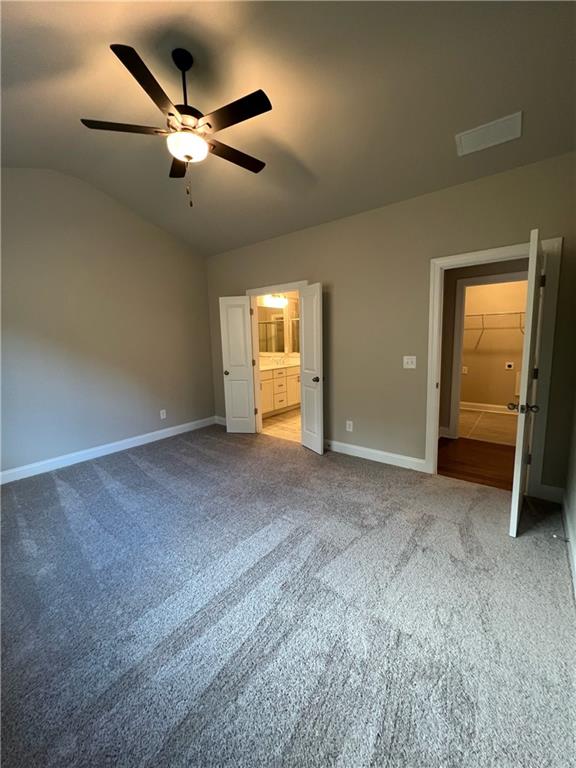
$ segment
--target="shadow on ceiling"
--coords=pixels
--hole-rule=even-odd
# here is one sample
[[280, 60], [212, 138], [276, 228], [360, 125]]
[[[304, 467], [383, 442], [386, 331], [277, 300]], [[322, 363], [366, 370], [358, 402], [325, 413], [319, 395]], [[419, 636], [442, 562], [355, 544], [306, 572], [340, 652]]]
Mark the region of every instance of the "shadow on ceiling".
[[11, 28], [9, 35], [5, 30], [2, 41], [2, 86], [7, 88], [46, 81], [80, 67], [86, 57], [85, 52], [80, 45], [68, 36], [53, 28], [37, 24], [28, 24]]
[[318, 182], [318, 177], [298, 156], [294, 151], [281, 141], [268, 137], [258, 137], [254, 142], [253, 148], [256, 155], [267, 163], [266, 167], [260, 177], [266, 182], [286, 192], [286, 196], [290, 196], [295, 192], [302, 193], [316, 186]]
[[142, 50], [150, 53], [151, 58], [148, 59], [142, 54], [153, 72], [160, 78], [170, 77], [180, 83], [180, 75], [172, 62], [171, 53], [174, 48], [184, 48], [192, 54], [194, 61], [193, 69], [187, 74], [188, 84], [189, 102], [202, 110], [202, 105], [195, 105], [194, 85], [199, 87], [204, 98], [204, 91], [218, 88], [223, 82], [223, 53], [230, 44], [214, 37], [213, 33], [190, 32], [190, 22], [183, 17], [180, 21], [174, 21], [142, 35]]

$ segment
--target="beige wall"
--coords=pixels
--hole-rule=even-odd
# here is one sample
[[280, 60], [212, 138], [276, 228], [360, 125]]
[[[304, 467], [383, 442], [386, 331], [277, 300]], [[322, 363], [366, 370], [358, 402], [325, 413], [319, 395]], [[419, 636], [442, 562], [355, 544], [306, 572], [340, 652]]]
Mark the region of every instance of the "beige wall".
[[[75, 178], [46, 170], [8, 169], [3, 172], [3, 392], [2, 405], [3, 469], [11, 468], [213, 415], [213, 398], [204, 261], [170, 235], [140, 218], [112, 199]], [[167, 420], [160, 421], [159, 409], [167, 409]]]
[[[516, 388], [516, 378], [521, 369], [522, 354], [524, 337], [519, 325], [526, 309], [526, 281], [468, 286], [465, 291], [465, 320], [462, 350], [462, 365], [467, 368], [467, 374], [461, 373], [461, 401], [499, 405], [503, 406], [513, 401]], [[481, 326], [480, 314], [507, 312], [519, 313], [509, 316], [489, 316], [484, 319], [484, 325], [490, 330], [480, 331], [475, 329]], [[506, 369], [506, 362], [512, 362], [514, 369]]]
[[[573, 153], [304, 230], [212, 257], [208, 261], [212, 344], [217, 414], [224, 414], [218, 303], [218, 296], [242, 294], [248, 288], [304, 279], [323, 282], [325, 302], [326, 435], [336, 440], [417, 457], [424, 457], [429, 285], [430, 258], [528, 241], [530, 229], [538, 225], [543, 237], [565, 236], [561, 279], [544, 482], [556, 486], [564, 483], [569, 441], [567, 418], [575, 374], [573, 347], [576, 246], [574, 181], [575, 157]], [[402, 369], [403, 354], [417, 355], [417, 370]], [[354, 419], [354, 433], [345, 432], [345, 419]]]

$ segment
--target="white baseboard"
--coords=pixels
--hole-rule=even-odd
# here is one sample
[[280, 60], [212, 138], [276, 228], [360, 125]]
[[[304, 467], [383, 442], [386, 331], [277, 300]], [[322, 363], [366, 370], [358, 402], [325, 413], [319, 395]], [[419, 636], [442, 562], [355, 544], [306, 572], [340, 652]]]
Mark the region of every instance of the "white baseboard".
[[325, 446], [331, 451], [404, 468], [425, 472], [431, 471], [427, 467], [425, 459], [421, 458], [416, 458], [404, 455], [386, 452], [384, 451], [332, 440], [325, 440]]
[[226, 418], [221, 416], [216, 415], [214, 418], [214, 423], [222, 426], [226, 426]]
[[468, 402], [460, 401], [460, 410], [491, 412], [492, 413], [505, 413], [511, 415], [515, 415], [517, 411], [509, 411], [506, 405], [490, 404]]
[[216, 422], [216, 417], [210, 417], [190, 422], [121, 440], [26, 465], [6, 470], [0, 473], [0, 484], [3, 484], [44, 473], [127, 449], [212, 425]]

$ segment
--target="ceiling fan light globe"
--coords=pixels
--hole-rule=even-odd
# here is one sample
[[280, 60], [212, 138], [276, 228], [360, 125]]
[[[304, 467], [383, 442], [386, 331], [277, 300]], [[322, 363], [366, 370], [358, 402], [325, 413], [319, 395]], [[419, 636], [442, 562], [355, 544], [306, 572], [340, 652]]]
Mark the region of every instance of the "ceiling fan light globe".
[[207, 157], [209, 149], [207, 142], [201, 137], [194, 133], [189, 131], [178, 131], [169, 134], [167, 138], [167, 144], [169, 152], [177, 159], [184, 162], [199, 162], [203, 160]]

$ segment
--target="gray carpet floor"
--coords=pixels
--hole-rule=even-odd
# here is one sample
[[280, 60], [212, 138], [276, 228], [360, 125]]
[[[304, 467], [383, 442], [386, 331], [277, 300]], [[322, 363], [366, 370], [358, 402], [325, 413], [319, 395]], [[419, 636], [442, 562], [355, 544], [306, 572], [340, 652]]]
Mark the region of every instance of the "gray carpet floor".
[[86, 766], [384, 767], [395, 768], [569, 768], [574, 755], [576, 619], [565, 544], [551, 535], [562, 532], [559, 514], [531, 517], [526, 534], [514, 541], [507, 536], [509, 493], [334, 454], [319, 457], [296, 444], [265, 436], [229, 435], [213, 427], [11, 484], [3, 488], [3, 768]]

